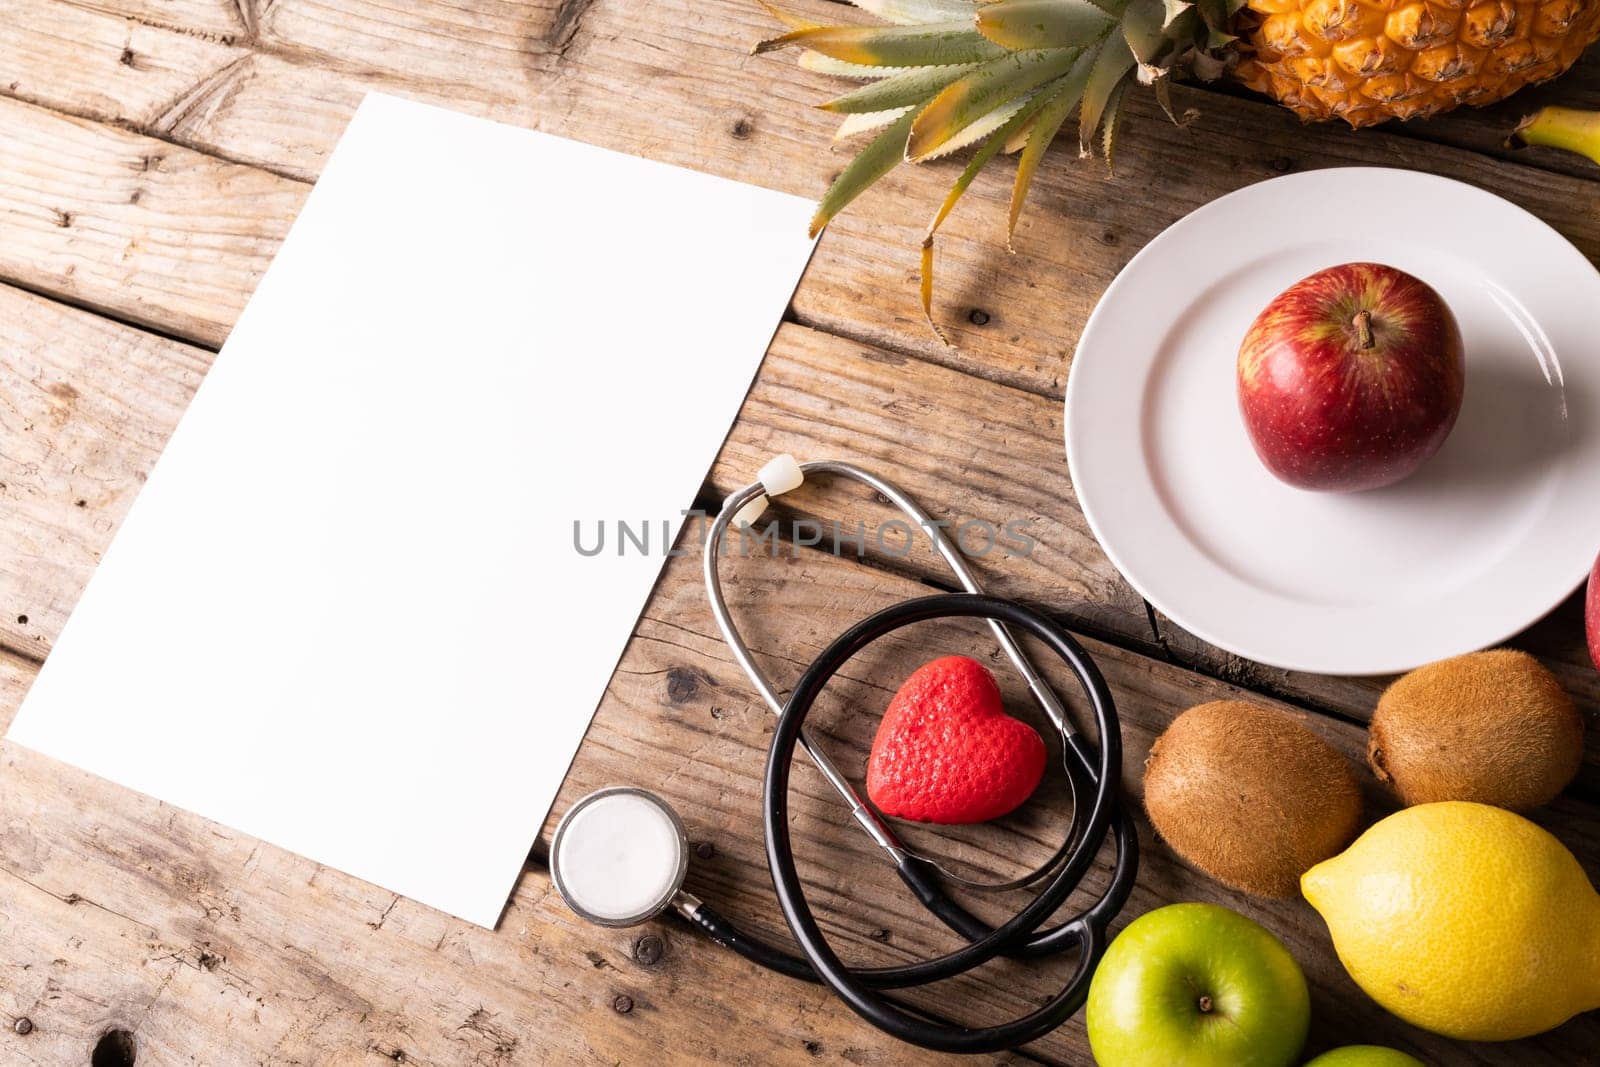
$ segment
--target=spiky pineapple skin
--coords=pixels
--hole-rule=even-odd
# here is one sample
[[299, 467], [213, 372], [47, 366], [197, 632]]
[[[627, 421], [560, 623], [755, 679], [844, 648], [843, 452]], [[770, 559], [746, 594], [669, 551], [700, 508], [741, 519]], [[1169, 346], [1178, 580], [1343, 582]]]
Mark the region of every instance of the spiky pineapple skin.
[[1357, 128], [1391, 119], [1424, 117], [1464, 104], [1480, 106], [1498, 102], [1528, 85], [1546, 81], [1566, 71], [1600, 34], [1600, 0], [1248, 0], [1238, 17], [1242, 58], [1231, 73], [1246, 86], [1270, 96], [1307, 120], [1342, 119]]

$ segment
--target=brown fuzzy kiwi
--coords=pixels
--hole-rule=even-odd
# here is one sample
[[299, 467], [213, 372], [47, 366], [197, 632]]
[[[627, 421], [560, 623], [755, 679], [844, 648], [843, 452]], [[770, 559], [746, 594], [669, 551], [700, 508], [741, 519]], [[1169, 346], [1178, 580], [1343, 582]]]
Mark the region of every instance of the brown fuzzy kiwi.
[[1465, 655], [1419, 668], [1394, 682], [1382, 696], [1370, 725], [1367, 757], [1374, 772], [1407, 805], [1450, 800], [1472, 801], [1522, 811], [1551, 801], [1575, 776], [1582, 761], [1584, 725], [1581, 715], [1556, 678], [1533, 657], [1517, 650], [1496, 650]]
[[1286, 713], [1236, 701], [1219, 701], [1195, 706], [1178, 717], [1157, 740], [1145, 765], [1145, 806], [1157, 831], [1185, 861], [1227, 886], [1254, 895], [1284, 897], [1297, 894], [1301, 873], [1342, 850], [1355, 836], [1362, 820], [1362, 796], [1350, 763], [1341, 753]]

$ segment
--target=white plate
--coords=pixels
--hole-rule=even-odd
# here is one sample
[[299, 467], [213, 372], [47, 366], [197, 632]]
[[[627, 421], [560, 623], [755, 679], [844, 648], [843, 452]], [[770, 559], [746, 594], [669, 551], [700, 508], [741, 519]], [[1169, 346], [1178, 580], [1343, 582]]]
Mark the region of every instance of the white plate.
[[[1577, 588], [1600, 548], [1600, 277], [1577, 249], [1541, 221], [1501, 198], [1462, 183], [1410, 171], [1341, 167], [1292, 175], [1250, 186], [1197, 210], [1159, 235], [1113, 280], [1084, 329], [1070, 374], [1065, 425], [1072, 479], [1082, 508], [1107, 555], [1141, 594], [1180, 625], [1217, 646], [1272, 666], [1334, 674], [1387, 674], [1500, 642], [1540, 618]], [[1255, 457], [1237, 408], [1235, 366], [1238, 344], [1255, 315], [1277, 292], [1320, 268], [1357, 259], [1389, 263], [1430, 282], [1455, 310], [1466, 342], [1467, 382], [1462, 415], [1442, 450], [1407, 481], [1354, 495], [1300, 491], [1278, 482]]]

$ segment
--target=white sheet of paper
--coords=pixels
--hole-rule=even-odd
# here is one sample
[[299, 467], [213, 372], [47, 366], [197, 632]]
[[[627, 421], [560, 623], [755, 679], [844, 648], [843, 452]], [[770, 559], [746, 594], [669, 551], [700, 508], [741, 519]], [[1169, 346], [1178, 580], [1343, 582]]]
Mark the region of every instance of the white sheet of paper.
[[[16, 742], [481, 925], [494, 926], [680, 525], [739, 407], [812, 248], [805, 231], [813, 204], [798, 198], [381, 95], [367, 97], [98, 569], [9, 731]], [[616, 555], [615, 521], [651, 522], [651, 554]], [[601, 519], [609, 525], [605, 554], [585, 558], [574, 547], [575, 520], [591, 548]]]

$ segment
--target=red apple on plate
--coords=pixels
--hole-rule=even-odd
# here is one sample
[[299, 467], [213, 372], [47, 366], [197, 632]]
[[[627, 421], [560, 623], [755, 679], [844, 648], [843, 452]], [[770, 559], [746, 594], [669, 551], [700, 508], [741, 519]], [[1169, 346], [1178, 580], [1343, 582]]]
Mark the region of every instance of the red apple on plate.
[[1597, 669], [1600, 669], [1600, 560], [1598, 558], [1588, 581], [1586, 601], [1586, 635], [1591, 658]]
[[1271, 301], [1252, 324], [1240, 348], [1237, 367], [1238, 395], [1245, 424], [1258, 456], [1273, 474], [1290, 485], [1310, 490], [1353, 491], [1387, 486], [1410, 475], [1442, 446], [1461, 411], [1465, 374], [1462, 340], [1456, 320], [1438, 293], [1423, 281], [1394, 267], [1373, 263], [1349, 263], [1324, 269], [1294, 284]]

